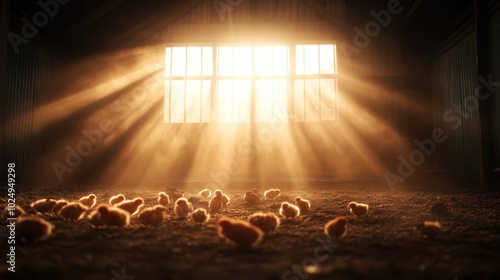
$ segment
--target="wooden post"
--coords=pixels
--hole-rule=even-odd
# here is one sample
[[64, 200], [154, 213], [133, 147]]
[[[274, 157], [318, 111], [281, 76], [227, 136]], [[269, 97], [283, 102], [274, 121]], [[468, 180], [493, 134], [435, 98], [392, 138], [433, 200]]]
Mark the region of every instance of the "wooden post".
[[3, 87], [0, 91], [0, 100], [4, 105], [1, 113], [0, 114], [0, 153], [2, 156], [0, 162], [0, 184], [2, 185], [8, 183], [2, 180], [6, 180], [7, 162], [6, 153], [7, 149], [6, 144], [6, 127], [7, 113], [6, 111], [8, 107], [5, 103], [7, 100], [6, 82], [7, 66], [7, 46], [8, 42], [7, 35], [8, 33], [10, 5], [10, 0], [4, 0], [0, 2], [0, 87]]
[[[474, 7], [475, 5], [476, 53], [477, 73], [478, 77], [477, 86], [481, 85], [480, 78], [481, 78], [487, 81], [490, 73], [488, 44], [488, 13], [486, 4], [487, 0], [475, 0]], [[490, 97], [479, 101], [479, 113], [481, 133], [480, 134], [480, 167], [481, 187], [491, 183], [492, 175], [492, 162], [491, 149], [492, 145], [491, 138], [492, 121], [491, 114], [491, 103], [492, 97]], [[481, 89], [479, 89], [479, 94], [486, 94], [489, 89], [485, 86], [483, 84]], [[494, 94], [490, 92], [489, 94]]]

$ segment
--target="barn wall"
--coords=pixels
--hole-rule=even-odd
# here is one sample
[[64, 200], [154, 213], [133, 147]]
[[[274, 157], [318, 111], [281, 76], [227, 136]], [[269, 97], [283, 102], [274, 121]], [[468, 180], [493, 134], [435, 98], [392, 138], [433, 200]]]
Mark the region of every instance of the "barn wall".
[[8, 117], [5, 124], [6, 150], [4, 156], [2, 156], [2, 166], [6, 166], [4, 162], [15, 162], [17, 167], [17, 172], [22, 181], [28, 181], [31, 179], [23, 172], [28, 172], [30, 165], [35, 163], [36, 155], [43, 149], [41, 136], [32, 132], [36, 131], [40, 131], [43, 125], [44, 113], [42, 110], [35, 110], [40, 108], [44, 101], [44, 96], [47, 94], [45, 84], [52, 69], [54, 64], [54, 57], [50, 52], [32, 42], [25, 45], [16, 53], [10, 48], [8, 49], [6, 81], [4, 87], [6, 97], [2, 101], [2, 109]]
[[467, 100], [475, 99], [475, 91], [477, 84], [477, 73], [475, 47], [475, 32], [470, 32], [460, 42], [433, 60], [431, 70], [431, 81], [433, 97], [433, 123], [435, 128], [443, 128], [448, 137], [446, 141], [438, 146], [436, 158], [438, 163], [437, 168], [459, 170], [474, 180], [478, 180], [480, 173], [480, 132], [479, 113], [476, 107], [467, 107]]
[[[498, 10], [490, 17], [489, 24], [489, 37], [490, 65], [492, 77], [492, 80], [496, 82], [500, 81], [500, 31], [500, 10]], [[493, 168], [500, 168], [500, 97], [499, 95], [500, 89], [497, 85], [495, 89], [496, 94], [492, 95], [491, 106], [492, 104], [492, 134], [493, 154], [494, 158], [493, 163], [494, 164]]]

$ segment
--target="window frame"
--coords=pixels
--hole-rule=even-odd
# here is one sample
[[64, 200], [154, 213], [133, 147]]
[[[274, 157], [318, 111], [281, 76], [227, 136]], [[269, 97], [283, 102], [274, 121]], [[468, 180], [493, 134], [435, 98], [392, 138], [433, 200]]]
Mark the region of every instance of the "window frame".
[[[255, 120], [256, 95], [256, 80], [269, 80], [286, 79], [288, 88], [286, 94], [287, 104], [287, 118], [284, 122], [288, 124], [297, 123], [309, 123], [314, 122], [339, 121], [339, 108], [338, 104], [339, 96], [338, 85], [339, 81], [338, 76], [338, 47], [335, 41], [295, 41], [291, 43], [274, 43], [246, 44], [240, 43], [236, 44], [228, 43], [169, 43], [164, 45], [163, 49], [165, 56], [165, 70], [166, 68], [166, 49], [176, 47], [186, 47], [186, 68], [185, 72], [187, 73], [187, 47], [212, 47], [212, 75], [204, 76], [201, 70], [201, 76], [168, 76], [164, 74], [165, 85], [167, 81], [182, 80], [186, 81], [191, 80], [210, 81], [210, 97], [209, 122], [203, 122], [203, 116], [200, 112], [200, 122], [186, 122], [186, 115], [187, 108], [186, 99], [186, 94], [184, 94], [184, 122], [171, 122], [171, 108], [169, 108], [169, 118], [164, 117], [164, 124], [236, 124], [267, 123]], [[335, 85], [334, 92], [334, 109], [335, 111], [333, 119], [321, 119], [321, 86], [318, 87], [320, 99], [319, 103], [319, 120], [309, 121], [306, 118], [306, 113], [304, 110], [304, 120], [295, 120], [295, 104], [294, 100], [295, 88], [295, 81], [307, 79], [333, 79]], [[217, 93], [220, 80], [250, 80], [250, 118], [249, 122], [219, 122], [219, 110]], [[319, 61], [318, 64], [318, 74], [296, 74], [296, 51], [298, 45], [318, 45], [333, 45], [334, 53], [334, 74], [321, 74]], [[252, 56], [252, 70], [250, 76], [218, 76], [218, 61], [219, 63], [218, 51], [220, 47], [247, 47], [251, 48]], [[287, 75], [255, 75], [255, 51], [256, 47], [286, 47], [288, 51], [288, 62], [289, 66]], [[170, 91], [168, 105], [165, 100], [165, 106], [171, 106], [171, 93]], [[173, 61], [171, 53], [170, 70], [171, 74]], [[306, 91], [304, 85], [304, 104]], [[318, 60], [321, 59], [318, 48]], [[166, 96], [164, 87], [164, 100]], [[202, 96], [200, 102], [204, 102]], [[166, 110], [164, 106], [164, 115]]]

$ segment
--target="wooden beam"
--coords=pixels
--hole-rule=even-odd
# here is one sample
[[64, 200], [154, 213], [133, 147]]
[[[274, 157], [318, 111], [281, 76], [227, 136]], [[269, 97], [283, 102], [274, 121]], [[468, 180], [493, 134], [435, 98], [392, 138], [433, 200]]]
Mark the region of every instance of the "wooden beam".
[[87, 26], [96, 21], [108, 13], [122, 4], [126, 0], [111, 0], [106, 2], [101, 6], [97, 8], [93, 8], [93, 6], [87, 6], [89, 1], [79, 1], [83, 4], [85, 2], [84, 6], [91, 11], [90, 15], [85, 16], [79, 21], [69, 28], [66, 34], [70, 33], [74, 33], [78, 32]]
[[[6, 84], [7, 64], [7, 48], [8, 40], [7, 38], [9, 22], [10, 0], [0, 1], [0, 83], [4, 88]], [[7, 162], [6, 153], [7, 149], [6, 144], [6, 127], [7, 113], [6, 106], [2, 106], [3, 108], [0, 114], [0, 123], [1, 127], [0, 134], [0, 152], [3, 156], [1, 158], [0, 163], [2, 167], [0, 173], [1, 179], [0, 184], [4, 185], [8, 182], [2, 181], [6, 178]], [[0, 96], [2, 103], [7, 101], [7, 93], [5, 89], [0, 92]]]
[[345, 36], [348, 36], [353, 34], [353, 28], [337, 18], [335, 18], [332, 14], [328, 13], [326, 8], [315, 0], [302, 0], [303, 2], [334, 25], [334, 27], [341, 31], [341, 36], [345, 38]]
[[409, 22], [410, 21], [415, 17], [417, 10], [423, 6], [427, 0], [417, 0], [411, 7], [406, 16], [406, 18]]
[[[493, 92], [489, 92], [489, 97], [479, 101], [479, 114], [481, 131], [480, 136], [480, 148], [481, 152], [480, 157], [480, 166], [481, 186], [485, 186], [491, 183], [491, 179], [493, 178], [493, 158], [491, 154], [492, 148], [492, 133], [491, 135], [492, 123], [491, 110], [492, 96]], [[490, 73], [488, 42], [488, 13], [486, 0], [475, 0], [474, 4], [475, 8], [476, 51], [476, 56], [478, 83], [480, 78], [487, 80]], [[484, 95], [489, 89], [485, 86], [483, 86], [478, 93]]]

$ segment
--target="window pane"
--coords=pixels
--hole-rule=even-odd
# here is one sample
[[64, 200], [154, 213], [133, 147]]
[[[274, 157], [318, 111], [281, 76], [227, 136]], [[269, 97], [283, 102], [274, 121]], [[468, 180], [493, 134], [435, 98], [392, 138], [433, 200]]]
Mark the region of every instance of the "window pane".
[[171, 58], [172, 54], [171, 53], [172, 49], [168, 47], [166, 49], [165, 69], [165, 76], [167, 77], [171, 76]]
[[172, 123], [184, 123], [184, 108], [185, 86], [185, 81], [171, 81], [171, 104], [170, 108], [171, 118], [170, 118]]
[[276, 75], [287, 75], [289, 72], [289, 62], [288, 64], [289, 59], [288, 48], [283, 46], [284, 47], [274, 47], [273, 58], [273, 74]]
[[202, 84], [202, 122], [211, 122], [211, 81], [203, 81]]
[[318, 66], [319, 60], [318, 45], [305, 45], [305, 74], [318, 74], [319, 72], [319, 64]]
[[306, 79], [305, 82], [306, 98], [305, 103], [306, 101], [306, 121], [319, 121], [320, 114], [319, 110], [320, 106], [319, 93], [319, 79]]
[[274, 122], [286, 122], [288, 119], [288, 81], [284, 79], [274, 80], [273, 93], [273, 115], [271, 120]]
[[250, 122], [251, 97], [251, 84], [249, 80], [235, 80], [233, 83], [233, 122]]
[[296, 74], [300, 75], [304, 74], [304, 46], [302, 45], [297, 45], [296, 50]]
[[252, 49], [249, 47], [236, 47], [234, 48], [233, 67], [233, 75], [238, 76], [250, 76], [252, 72]]
[[199, 123], [201, 120], [201, 80], [187, 80], [186, 83], [186, 123]]
[[255, 52], [255, 74], [258, 75], [272, 75], [272, 67], [270, 67], [269, 62], [272, 61], [272, 47], [256, 47]]
[[172, 54], [172, 76], [185, 76], [186, 74], [186, 47], [173, 47]]
[[233, 61], [233, 56], [232, 47], [219, 47], [218, 50], [218, 71], [220, 76], [230, 76], [234, 73], [232, 71]]
[[255, 94], [256, 94], [255, 98], [256, 102], [255, 107], [255, 122], [267, 122], [271, 121], [272, 112], [273, 90], [272, 80], [257, 80], [256, 83]]
[[202, 60], [203, 60], [202, 67], [203, 67], [202, 74], [204, 76], [211, 76], [213, 72], [213, 48], [211, 47], [203, 47]]
[[297, 121], [305, 121], [305, 110], [304, 89], [304, 80], [297, 80], [295, 81], [294, 94], [294, 120]]
[[165, 82], [164, 93], [165, 93], [164, 100], [164, 122], [170, 122], [170, 80], [166, 80]]
[[218, 122], [231, 122], [232, 118], [232, 80], [220, 80], [218, 83], [217, 95], [218, 113]]
[[332, 45], [320, 45], [320, 74], [334, 74], [334, 62], [335, 64], [334, 55], [334, 46]]
[[321, 120], [332, 120], [336, 119], [336, 110], [335, 93], [336, 95], [335, 88], [335, 79], [321, 79], [320, 83], [321, 89]]
[[187, 76], [201, 76], [201, 47], [188, 47], [187, 50]]

